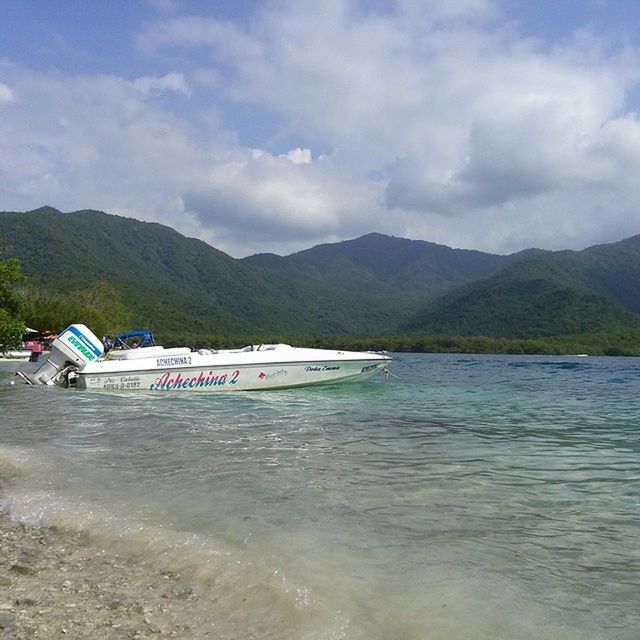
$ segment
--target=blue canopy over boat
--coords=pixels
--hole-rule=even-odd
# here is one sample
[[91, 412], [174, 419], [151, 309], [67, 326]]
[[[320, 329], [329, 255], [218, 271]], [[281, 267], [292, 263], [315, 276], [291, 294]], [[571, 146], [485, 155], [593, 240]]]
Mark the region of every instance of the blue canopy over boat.
[[114, 339], [114, 347], [124, 349], [132, 348], [135, 346], [139, 347], [146, 346], [155, 346], [155, 341], [154, 336], [150, 330], [145, 329], [143, 330], [131, 331], [118, 334]]

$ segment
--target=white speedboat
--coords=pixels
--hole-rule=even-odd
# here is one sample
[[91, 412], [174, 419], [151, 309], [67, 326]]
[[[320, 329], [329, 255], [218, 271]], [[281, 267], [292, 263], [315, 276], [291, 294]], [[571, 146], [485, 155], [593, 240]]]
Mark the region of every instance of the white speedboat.
[[31, 358], [32, 352], [28, 349], [11, 349], [13, 350], [0, 351], [0, 361], [27, 361]]
[[101, 390], [209, 391], [272, 389], [314, 385], [361, 379], [385, 370], [391, 358], [378, 353], [299, 348], [283, 344], [250, 345], [242, 349], [218, 350], [201, 349], [193, 352], [189, 347], [167, 348], [160, 346], [144, 346], [133, 349], [112, 350], [104, 354], [102, 343], [85, 325], [75, 324], [69, 327], [53, 342], [49, 359], [35, 373], [21, 372], [17, 373], [26, 383], [34, 385], [56, 385]]

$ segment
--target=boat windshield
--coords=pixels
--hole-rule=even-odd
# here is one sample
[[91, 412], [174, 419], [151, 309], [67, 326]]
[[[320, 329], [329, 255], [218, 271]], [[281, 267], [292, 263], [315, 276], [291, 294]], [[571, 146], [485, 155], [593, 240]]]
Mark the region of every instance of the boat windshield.
[[119, 334], [114, 338], [114, 348], [121, 349], [128, 349], [140, 347], [153, 346], [155, 345], [155, 340], [153, 334], [148, 330], [140, 330], [138, 331], [132, 331]]

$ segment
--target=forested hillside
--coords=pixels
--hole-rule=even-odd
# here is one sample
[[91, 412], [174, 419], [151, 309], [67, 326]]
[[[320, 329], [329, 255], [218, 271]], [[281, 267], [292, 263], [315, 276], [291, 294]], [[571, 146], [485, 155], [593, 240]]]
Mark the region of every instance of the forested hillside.
[[310, 279], [285, 272], [281, 273], [254, 267], [248, 262], [234, 259], [199, 240], [184, 237], [168, 227], [93, 211], [83, 211], [64, 214], [48, 206], [31, 212], [7, 212], [0, 214], [0, 245], [6, 255], [19, 258], [31, 288], [49, 292], [87, 292], [104, 281], [112, 283], [130, 309], [132, 322], [150, 326], [159, 331], [217, 334], [246, 334], [252, 332], [273, 332], [295, 334], [325, 334], [392, 330], [403, 317], [403, 307], [397, 304], [401, 297], [405, 303], [404, 308], [409, 311], [408, 296], [399, 296], [376, 287], [363, 288], [355, 297], [342, 277], [335, 282]]
[[609, 245], [595, 246], [580, 252], [564, 251], [545, 254], [509, 267], [490, 277], [452, 291], [425, 307], [402, 327], [402, 331], [521, 338], [600, 332], [638, 331], [640, 327], [640, 236], [636, 236], [627, 240]]
[[33, 323], [47, 322], [37, 311], [48, 305], [62, 308], [75, 299], [66, 315], [89, 314], [78, 301], [89, 301], [88, 308], [101, 308], [101, 316], [134, 326], [148, 326], [161, 335], [179, 337], [259, 335], [284, 337], [343, 336], [406, 336], [424, 334], [524, 339], [555, 336], [598, 334], [635, 335], [640, 326], [640, 235], [614, 244], [591, 247], [583, 251], [545, 252], [533, 249], [506, 256], [451, 248], [427, 242], [370, 234], [354, 240], [317, 246], [288, 256], [261, 254], [237, 260], [197, 239], [187, 238], [168, 227], [88, 210], [65, 214], [47, 206], [32, 212], [0, 212], [0, 257], [20, 259], [24, 273]]
[[419, 296], [431, 298], [458, 285], [487, 276], [518, 262], [525, 261], [544, 253], [536, 248], [505, 256], [469, 250], [454, 249], [430, 242], [391, 237], [376, 233], [372, 233], [356, 239], [332, 244], [324, 244], [284, 257], [271, 254], [259, 254], [245, 258], [244, 262], [270, 271], [327, 285], [339, 283], [353, 292], [360, 292], [365, 287], [375, 287], [392, 295], [405, 294], [405, 298], [410, 304]]

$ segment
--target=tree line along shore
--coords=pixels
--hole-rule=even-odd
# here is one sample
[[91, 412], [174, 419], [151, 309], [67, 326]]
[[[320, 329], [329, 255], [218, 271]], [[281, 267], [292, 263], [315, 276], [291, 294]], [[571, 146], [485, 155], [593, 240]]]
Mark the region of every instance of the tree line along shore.
[[[187, 345], [194, 348], [205, 347], [229, 348], [251, 344], [283, 342], [299, 346], [396, 352], [435, 353], [524, 354], [557, 355], [584, 354], [599, 356], [640, 356], [640, 331], [630, 327], [618, 327], [605, 331], [556, 336], [552, 335], [532, 337], [500, 337], [485, 335], [452, 335], [417, 332], [398, 334], [372, 335], [296, 335], [289, 333], [261, 332], [216, 333], [179, 329], [179, 322], [159, 327], [156, 333], [157, 342], [166, 346]], [[88, 294], [75, 291], [64, 293], [50, 293], [28, 286], [17, 259], [0, 260], [0, 350], [19, 346], [27, 326], [33, 327], [39, 331], [60, 331], [70, 324], [77, 322], [85, 323], [98, 335], [106, 335], [137, 327], [135, 315], [126, 305], [120, 292], [112, 284], [102, 281], [95, 284]]]

